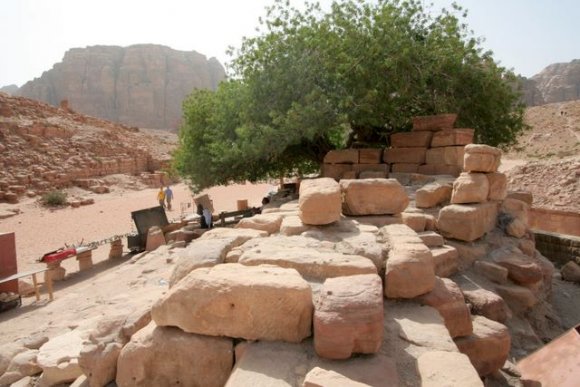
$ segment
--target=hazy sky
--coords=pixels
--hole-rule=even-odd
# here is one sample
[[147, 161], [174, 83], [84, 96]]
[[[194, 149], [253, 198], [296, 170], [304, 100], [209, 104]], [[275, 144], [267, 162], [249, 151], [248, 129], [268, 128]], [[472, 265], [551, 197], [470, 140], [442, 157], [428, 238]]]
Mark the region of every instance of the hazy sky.
[[[142, 43], [163, 44], [179, 50], [195, 50], [209, 57], [215, 56], [223, 63], [228, 59], [225, 52], [229, 45], [239, 46], [242, 36], [253, 34], [265, 7], [271, 0], [92, 0], [0, 0], [0, 86], [11, 84], [20, 85], [39, 76], [63, 58], [65, 51], [71, 48], [101, 44], [125, 46]], [[580, 0], [456, 0], [469, 10], [468, 22], [475, 35], [487, 39], [483, 47], [493, 50], [500, 63], [526, 76], [534, 75], [550, 63], [567, 62], [580, 56], [580, 43], [577, 24], [580, 13]], [[449, 4], [452, 0], [433, 0], [436, 9]], [[302, 4], [304, 0], [291, 0], [294, 5]], [[330, 0], [321, 1], [327, 5]]]

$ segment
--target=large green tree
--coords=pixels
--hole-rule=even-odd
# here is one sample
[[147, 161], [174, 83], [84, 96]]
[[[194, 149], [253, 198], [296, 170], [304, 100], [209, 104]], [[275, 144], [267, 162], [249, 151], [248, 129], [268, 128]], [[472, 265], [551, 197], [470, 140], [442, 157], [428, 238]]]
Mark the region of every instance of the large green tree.
[[181, 145], [175, 157], [178, 172], [191, 179], [194, 190], [234, 181], [253, 180], [294, 171], [307, 171], [317, 167], [327, 150], [349, 146], [354, 142], [370, 145], [387, 145], [389, 133], [409, 130], [411, 116], [455, 112], [459, 115], [459, 126], [476, 128], [476, 141], [494, 146], [509, 145], [523, 129], [523, 107], [520, 103], [514, 74], [496, 63], [490, 52], [484, 51], [463, 22], [463, 10], [457, 6], [434, 15], [423, 8], [420, 1], [379, 0], [372, 3], [351, 0], [335, 1], [326, 13], [317, 3], [311, 3], [301, 10], [295, 9], [286, 1], [277, 0], [268, 10], [259, 34], [252, 38], [244, 38], [240, 48], [232, 52], [231, 79], [221, 84], [216, 92], [195, 91], [184, 104], [184, 122], [180, 134]]

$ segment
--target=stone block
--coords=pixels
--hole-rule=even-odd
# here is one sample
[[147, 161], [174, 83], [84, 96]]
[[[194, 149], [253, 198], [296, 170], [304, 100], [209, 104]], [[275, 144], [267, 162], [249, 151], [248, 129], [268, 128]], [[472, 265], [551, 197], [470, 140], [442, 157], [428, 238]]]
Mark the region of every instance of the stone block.
[[434, 133], [430, 146], [433, 148], [437, 147], [454, 146], [464, 146], [473, 143], [474, 129], [459, 128], [457, 129], [450, 129], [438, 131]]
[[269, 214], [261, 214], [255, 215], [251, 217], [242, 219], [236, 224], [235, 228], [246, 228], [258, 230], [267, 232], [269, 234], [278, 233], [282, 224], [283, 216], [275, 213], [271, 213]]
[[499, 295], [503, 298], [513, 312], [519, 314], [529, 310], [538, 303], [538, 300], [531, 290], [525, 287], [514, 285], [497, 285], [495, 289]]
[[379, 178], [383, 179], [388, 178], [388, 173], [383, 171], [384, 172], [376, 171], [361, 171], [359, 174], [359, 179], [375, 179]]
[[165, 238], [162, 230], [158, 226], [154, 226], [149, 229], [147, 234], [146, 245], [146, 251], [151, 251], [155, 250], [159, 247], [166, 244]]
[[300, 185], [299, 202], [299, 216], [304, 224], [313, 225], [323, 225], [332, 223], [340, 219], [342, 206], [341, 199], [341, 188], [337, 182], [329, 178], [321, 178], [319, 179], [303, 180]]
[[422, 187], [416, 191], [415, 200], [416, 206], [419, 208], [431, 208], [441, 204], [449, 202], [453, 189], [451, 185], [447, 184], [442, 184], [436, 182], [430, 183]]
[[418, 168], [420, 164], [406, 163], [394, 163], [396, 164], [392, 164], [391, 169], [393, 173], [416, 173], [418, 172]]
[[435, 271], [436, 276], [441, 277], [449, 277], [455, 274], [459, 269], [459, 255], [457, 249], [451, 246], [446, 245], [430, 249], [433, 256]]
[[500, 201], [505, 199], [507, 195], [507, 176], [503, 173], [495, 172], [486, 174], [489, 184], [489, 193], [488, 200], [493, 200]]
[[531, 192], [527, 191], [508, 191], [506, 198], [514, 199], [522, 201], [526, 203], [530, 206], [532, 206], [533, 202], [533, 195]]
[[498, 295], [490, 291], [481, 288], [474, 290], [464, 290], [463, 293], [466, 300], [471, 304], [473, 313], [501, 323], [505, 322], [510, 315], [511, 314], [504, 300]]
[[456, 165], [434, 164], [425, 164], [418, 167], [418, 173], [426, 175], [448, 175], [456, 177], [462, 172], [462, 167]]
[[465, 153], [463, 167], [464, 171], [471, 172], [496, 172], [501, 162], [501, 150], [487, 145], [479, 144], [471, 144], [465, 146]]
[[310, 229], [312, 227], [304, 224], [301, 220], [299, 216], [286, 216], [282, 221], [280, 228], [280, 234], [287, 236], [299, 235], [304, 232]]
[[377, 353], [382, 344], [383, 336], [383, 318], [384, 320], [382, 282], [379, 276], [375, 274], [369, 275], [359, 275], [326, 279], [320, 292], [320, 296], [315, 306], [313, 325], [314, 329], [314, 347], [319, 357], [330, 359], [347, 359], [354, 353]]
[[453, 184], [453, 191], [451, 197], [451, 204], [458, 204], [482, 203], [487, 201], [489, 194], [489, 182], [487, 176], [481, 173], [466, 173], [464, 172], [457, 178]]
[[430, 306], [438, 310], [438, 311], [444, 319], [446, 328], [448, 329], [449, 333], [452, 338], [470, 335], [473, 330], [470, 312], [465, 302], [463, 294], [457, 284], [451, 280], [446, 278], [436, 278], [433, 290], [419, 297], [420, 302]]
[[461, 168], [463, 167], [464, 157], [464, 146], [450, 146], [448, 147], [432, 148], [427, 150], [426, 155], [426, 164], [439, 165], [452, 165]]
[[512, 219], [517, 219], [521, 221], [524, 225], [528, 225], [529, 219], [529, 206], [526, 202], [516, 199], [510, 198], [506, 198], [501, 205], [501, 212], [508, 214]]
[[[369, 178], [367, 177], [361, 177], [361, 174], [372, 172], [382, 173], [384, 178], [388, 177], [389, 169], [389, 164], [353, 164], [353, 169], [359, 178]], [[342, 179], [347, 179], [344, 175]]]
[[426, 223], [426, 216], [422, 213], [418, 213], [404, 212], [401, 214], [403, 223], [408, 226], [417, 233], [425, 231]]
[[394, 179], [367, 179], [365, 180], [344, 180], [340, 182], [340, 188], [343, 197], [342, 210], [345, 215], [353, 216], [362, 215], [373, 215], [396, 214], [402, 212], [408, 205], [409, 199], [404, 188], [399, 182]]
[[324, 158], [323, 162], [326, 164], [355, 164], [359, 163], [359, 149], [345, 149], [343, 150], [332, 150], [327, 153]]
[[351, 175], [354, 171], [352, 164], [322, 164], [322, 176], [324, 177], [331, 178], [335, 180], [339, 180], [345, 177], [344, 176]]
[[567, 281], [578, 283], [580, 283], [580, 266], [573, 261], [570, 261], [564, 265], [561, 270], [562, 278]]
[[452, 129], [455, 122], [457, 118], [457, 114], [437, 114], [439, 115], [421, 116], [412, 117], [412, 121], [413, 125], [412, 131], [432, 131], [436, 132], [441, 130]]
[[493, 202], [466, 205], [464, 204], [452, 204], [441, 209], [437, 222], [440, 233], [445, 237], [469, 242], [480, 238], [486, 233], [494, 229], [497, 221], [497, 205]]
[[358, 164], [377, 164], [381, 163], [383, 150], [382, 148], [366, 148], [362, 149], [358, 149], [359, 153], [359, 159]]
[[491, 259], [498, 265], [502, 266], [508, 270], [508, 278], [517, 283], [523, 285], [533, 284], [543, 279], [543, 273], [541, 268], [533, 259], [522, 253], [517, 249], [502, 248], [492, 251], [490, 254]]
[[277, 340], [291, 342], [299, 342], [311, 335], [311, 327], [313, 310], [311, 288], [296, 270], [270, 266], [248, 266], [232, 263], [194, 270], [155, 303], [151, 311], [153, 319], [158, 326], [176, 326], [187, 332], [211, 336], [223, 336], [241, 338], [249, 340]]
[[511, 339], [508, 328], [500, 323], [490, 320], [482, 316], [473, 316], [473, 331], [472, 335], [455, 339], [457, 346], [461, 352], [467, 355], [480, 376], [488, 375], [500, 369], [504, 364], [510, 351]]
[[357, 382], [349, 378], [334, 371], [326, 370], [319, 367], [316, 367], [310, 370], [306, 376], [302, 387], [325, 387], [332, 386], [365, 387], [370, 387], [369, 385]]
[[474, 264], [475, 271], [482, 275], [492, 282], [499, 284], [506, 284], [508, 276], [508, 270], [504, 267], [498, 265], [491, 262], [483, 261], [476, 261]]
[[88, 251], [77, 254], [76, 258], [78, 262], [79, 266], [79, 271], [84, 271], [92, 268], [93, 266], [92, 255], [92, 251], [90, 250]]
[[421, 378], [421, 387], [459, 386], [464, 387], [483, 387], [484, 385], [469, 359], [466, 355], [454, 352], [438, 351], [432, 351], [422, 354], [417, 361], [417, 368]]
[[440, 247], [444, 245], [444, 238], [439, 234], [433, 231], [423, 231], [425, 232], [420, 232], [419, 231], [418, 236], [425, 245], [430, 248], [436, 247]]
[[427, 148], [421, 147], [411, 147], [407, 148], [388, 148], [384, 150], [383, 158], [384, 162], [389, 164], [402, 163], [406, 163], [421, 164], [425, 163]]
[[421, 131], [419, 132], [393, 133], [390, 137], [390, 143], [393, 148], [403, 148], [416, 147], [429, 148], [433, 134], [432, 132], [428, 131]]

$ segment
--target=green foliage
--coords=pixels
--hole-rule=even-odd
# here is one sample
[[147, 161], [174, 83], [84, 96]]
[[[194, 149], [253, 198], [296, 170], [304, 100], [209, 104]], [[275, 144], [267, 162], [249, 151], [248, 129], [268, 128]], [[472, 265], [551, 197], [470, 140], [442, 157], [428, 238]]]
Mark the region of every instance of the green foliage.
[[46, 206], [53, 207], [64, 206], [67, 202], [67, 195], [65, 192], [58, 190], [53, 190], [55, 191], [50, 191], [41, 196], [41, 200], [42, 204]]
[[221, 84], [216, 93], [196, 90], [184, 104], [184, 124], [180, 132], [181, 146], [175, 156], [177, 170], [192, 181], [194, 190], [234, 181], [254, 180], [283, 173], [312, 170], [317, 167], [327, 150], [349, 146], [356, 142], [369, 146], [387, 144], [389, 135], [395, 132], [409, 130], [411, 116], [453, 112], [459, 113], [458, 126], [475, 128], [477, 142], [498, 146], [512, 144], [523, 128], [523, 106], [519, 101], [518, 83], [514, 74], [495, 63], [490, 52], [484, 52], [463, 23], [464, 11], [457, 6], [433, 16], [424, 10], [420, 1], [379, 0], [370, 4], [360, 0], [335, 1], [328, 12], [323, 12], [317, 3], [309, 4], [302, 11], [291, 7], [287, 1], [277, 0], [267, 11], [267, 17], [261, 24], [262, 32], [256, 37], [244, 39], [231, 65], [233, 79]]

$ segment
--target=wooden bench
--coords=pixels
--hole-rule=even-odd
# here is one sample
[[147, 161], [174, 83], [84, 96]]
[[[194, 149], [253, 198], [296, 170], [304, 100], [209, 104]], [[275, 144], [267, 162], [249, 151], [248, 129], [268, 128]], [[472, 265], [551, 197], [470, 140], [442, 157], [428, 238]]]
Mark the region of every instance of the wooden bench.
[[[50, 269], [46, 268], [38, 269], [17, 273], [7, 277], [0, 278], [0, 284], [29, 276], [33, 277], [32, 278], [36, 299], [38, 302], [40, 299], [40, 294], [38, 289], [39, 285], [37, 279], [36, 274], [46, 272]], [[45, 281], [50, 302], [54, 299], [53, 295], [53, 291], [52, 280], [49, 276], [45, 275]]]
[[[55, 252], [47, 254], [40, 260], [47, 265], [47, 271], [45, 274], [45, 279], [49, 277], [53, 280], [62, 280], [66, 273], [65, 269], [61, 267], [61, 262], [70, 258], [76, 257], [79, 267], [79, 271], [83, 271], [89, 269], [93, 266], [92, 257], [92, 251], [96, 247], [82, 246], [74, 249], [69, 249], [62, 251], [59, 250]], [[67, 254], [57, 258], [52, 258], [51, 256], [57, 255], [63, 253], [67, 253]]]
[[234, 224], [238, 223], [240, 219], [246, 217], [250, 217], [256, 214], [258, 210], [254, 208], [249, 208], [243, 210], [228, 212], [221, 212], [219, 215], [219, 220], [217, 224], [214, 224], [214, 226], [222, 227], [226, 227], [228, 225]]

